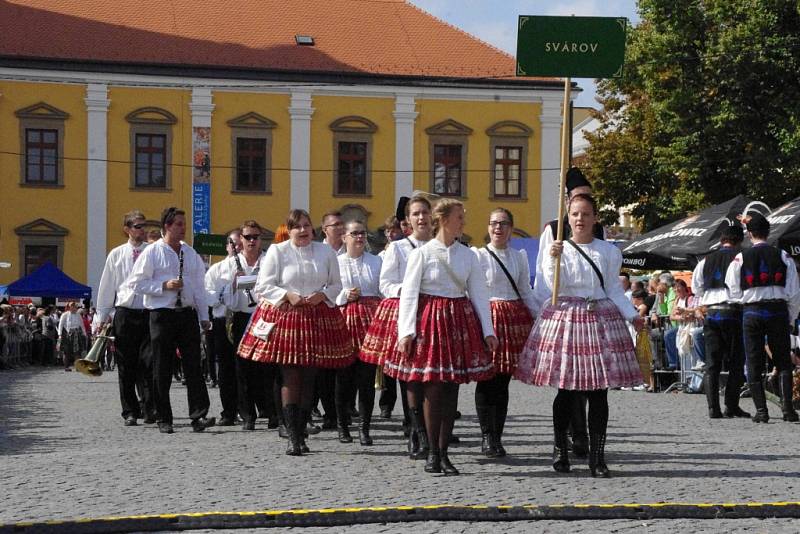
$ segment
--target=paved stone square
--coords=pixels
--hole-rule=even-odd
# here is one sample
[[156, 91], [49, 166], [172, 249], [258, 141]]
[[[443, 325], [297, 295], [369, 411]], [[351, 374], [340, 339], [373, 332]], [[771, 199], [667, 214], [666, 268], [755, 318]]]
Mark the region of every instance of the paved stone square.
[[[607, 459], [614, 475], [612, 479], [592, 479], [584, 462], [574, 460], [572, 474], [556, 474], [549, 465], [552, 447], [550, 411], [554, 390], [512, 383], [512, 399], [505, 441], [510, 457], [493, 462], [481, 456], [472, 385], [462, 387], [460, 408], [465, 416], [455, 425], [462, 442], [450, 455], [463, 474], [453, 478], [423, 473], [423, 464], [406, 458], [398, 408], [392, 421], [374, 420], [374, 447], [338, 443], [335, 432], [323, 432], [308, 441], [313, 453], [299, 459], [284, 455], [285, 442], [260, 422], [255, 432], [244, 432], [238, 427], [212, 428], [203, 433], [192, 433], [187, 417], [185, 387], [174, 383], [172, 391], [177, 433], [162, 436], [153, 425], [126, 428], [122, 425], [115, 372], [94, 379], [58, 369], [29, 368], [0, 374], [0, 525], [19, 521], [164, 513], [396, 505], [455, 504], [517, 505], [521, 504], [767, 502], [800, 500], [798, 425], [781, 422], [779, 408], [771, 406], [772, 423], [757, 426], [748, 420], [708, 420], [703, 396], [698, 395], [611, 391], [609, 397], [611, 408]], [[480, 532], [543, 529], [550, 531], [665, 532], [674, 530], [712, 532], [797, 532], [797, 522], [790, 520], [660, 521], [622, 521], [506, 523], [421, 523], [413, 525], [415, 532]], [[393, 524], [337, 528], [333, 532], [392, 532], [410, 527]], [[220, 412], [218, 390], [210, 389], [213, 416]], [[743, 408], [752, 411], [752, 402], [745, 398]]]

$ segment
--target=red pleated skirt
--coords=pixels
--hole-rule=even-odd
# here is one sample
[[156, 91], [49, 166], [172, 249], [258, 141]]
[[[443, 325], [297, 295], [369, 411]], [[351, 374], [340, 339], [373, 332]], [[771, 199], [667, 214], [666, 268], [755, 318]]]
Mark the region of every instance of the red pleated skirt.
[[396, 351], [388, 356], [384, 364], [384, 374], [403, 381], [444, 382], [464, 383], [491, 379], [495, 373], [495, 367], [483, 341], [482, 329], [471, 302], [466, 298], [449, 298], [420, 294], [419, 299], [416, 331], [417, 336], [408, 357]]
[[525, 345], [533, 325], [533, 319], [529, 310], [522, 300], [502, 300], [490, 302], [494, 330], [499, 342], [498, 349], [491, 354], [497, 373], [508, 374], [513, 374], [516, 368], [519, 356]]
[[380, 297], [362, 297], [357, 300], [349, 303], [339, 308], [344, 319], [349, 335], [352, 344], [354, 356], [358, 356], [360, 349], [376, 311], [379, 306], [381, 301]]
[[388, 298], [382, 300], [377, 307], [362, 343], [358, 358], [364, 362], [376, 365], [381, 365], [389, 355], [396, 352], [398, 329], [399, 298]]
[[[266, 363], [326, 368], [341, 368], [351, 364], [353, 360], [352, 344], [347, 331], [344, 319], [337, 308], [331, 308], [324, 302], [314, 306], [295, 307], [285, 302], [277, 308], [262, 300], [252, 316], [238, 349], [238, 355], [243, 358]], [[265, 340], [255, 336], [251, 332], [254, 325], [258, 323], [259, 319], [276, 324]]]

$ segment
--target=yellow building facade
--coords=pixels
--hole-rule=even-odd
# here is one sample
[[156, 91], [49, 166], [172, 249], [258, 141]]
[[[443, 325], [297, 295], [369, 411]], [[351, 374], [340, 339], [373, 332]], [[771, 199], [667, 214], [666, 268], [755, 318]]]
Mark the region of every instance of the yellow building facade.
[[[96, 288], [106, 253], [125, 239], [120, 223], [125, 212], [139, 208], [154, 223], [165, 206], [180, 206], [194, 216], [193, 182], [210, 182], [210, 204], [206, 207], [210, 233], [224, 233], [251, 218], [273, 231], [291, 208], [309, 209], [316, 225], [327, 210], [344, 210], [346, 217], [363, 219], [374, 232], [395, 212], [398, 199], [418, 190], [459, 198], [467, 205], [467, 237], [475, 244], [484, 243], [488, 212], [500, 205], [514, 212], [518, 236], [534, 236], [555, 213], [560, 122], [559, 92], [553, 90], [360, 86], [270, 86], [201, 79], [166, 80], [153, 76], [134, 76], [103, 83], [98, 76], [82, 73], [41, 75], [42, 80], [18, 70], [21, 80], [9, 79], [9, 68], [0, 84], [0, 190], [7, 204], [0, 214], [0, 260], [12, 263], [12, 268], [0, 271], [2, 285], [26, 274], [43, 261], [53, 261], [71, 277]], [[341, 152], [342, 144], [366, 149], [355, 161], [365, 166], [356, 185], [340, 181], [348, 155]], [[258, 140], [263, 158], [255, 160], [261, 167], [242, 188], [242, 156], [251, 140]], [[141, 141], [165, 144], [151, 150], [160, 152], [158, 166], [147, 160], [144, 166], [164, 173], [156, 180], [140, 174]], [[46, 157], [31, 132], [54, 132], [58, 139]], [[207, 161], [198, 161], [196, 130], [207, 132]], [[55, 157], [55, 170], [49, 170], [50, 157]]]

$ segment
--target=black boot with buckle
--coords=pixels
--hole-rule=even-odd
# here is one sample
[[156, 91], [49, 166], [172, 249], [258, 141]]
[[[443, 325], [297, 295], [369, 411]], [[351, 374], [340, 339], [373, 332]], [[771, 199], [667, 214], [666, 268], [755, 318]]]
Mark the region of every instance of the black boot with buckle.
[[[286, 454], [292, 456], [302, 456], [300, 440], [302, 434], [302, 430], [300, 425], [301, 415], [298, 404], [288, 404], [283, 409], [284, 419], [288, 436], [288, 441]], [[305, 420], [301, 424], [305, 426]]]
[[561, 473], [566, 473], [570, 472], [570, 465], [568, 452], [567, 435], [566, 431], [556, 431], [554, 436], [553, 465], [554, 470]]
[[495, 458], [499, 455], [496, 446], [496, 441], [493, 436], [495, 424], [494, 423], [494, 408], [491, 406], [481, 406], [476, 408], [482, 436], [482, 442], [481, 446], [482, 452], [487, 458]]
[[606, 439], [606, 433], [590, 433], [589, 464], [590, 471], [593, 477], [610, 478], [610, 473], [605, 461], [604, 456], [604, 450]]

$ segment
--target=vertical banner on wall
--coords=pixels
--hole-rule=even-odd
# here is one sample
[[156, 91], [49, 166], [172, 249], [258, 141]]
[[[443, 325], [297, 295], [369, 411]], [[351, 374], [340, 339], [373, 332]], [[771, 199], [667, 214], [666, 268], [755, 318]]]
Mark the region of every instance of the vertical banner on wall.
[[210, 233], [211, 224], [210, 201], [210, 175], [211, 171], [210, 158], [210, 127], [194, 127], [192, 131], [193, 183], [193, 196], [192, 201], [193, 205], [192, 228], [194, 235]]

